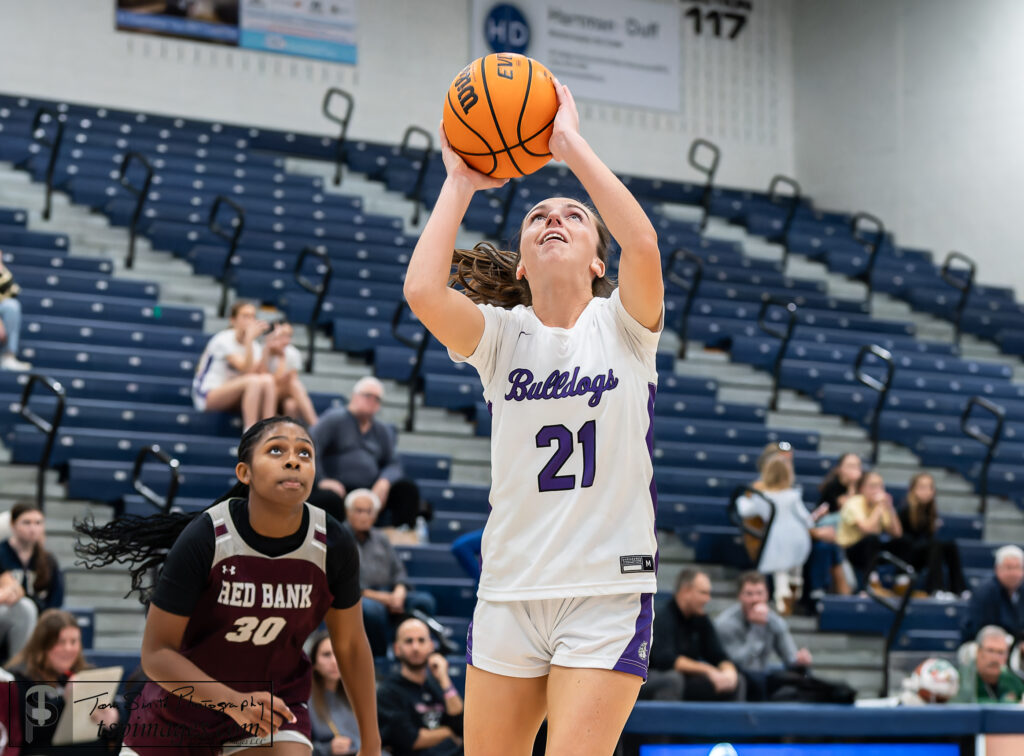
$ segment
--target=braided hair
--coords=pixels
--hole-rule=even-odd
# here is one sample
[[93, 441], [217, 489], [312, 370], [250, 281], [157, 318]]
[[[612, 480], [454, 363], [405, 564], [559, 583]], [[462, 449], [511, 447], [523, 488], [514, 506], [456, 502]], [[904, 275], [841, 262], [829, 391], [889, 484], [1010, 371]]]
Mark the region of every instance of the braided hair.
[[[528, 306], [532, 304], [532, 295], [528, 281], [524, 278], [517, 279], [516, 272], [520, 259], [520, 233], [510, 243], [514, 250], [501, 250], [488, 242], [480, 242], [469, 250], [454, 249], [453, 271], [448, 285], [457, 284], [473, 302], [510, 309], [520, 304]], [[607, 265], [612, 238], [610, 232], [594, 208], [585, 205], [595, 223], [598, 234], [597, 257]], [[614, 279], [608, 274], [593, 279], [592, 292], [594, 296], [609, 297], [617, 286]]]
[[[91, 516], [74, 522], [74, 528], [78, 535], [75, 546], [75, 552], [81, 565], [91, 569], [113, 564], [129, 565], [132, 586], [125, 597], [136, 592], [143, 603], [147, 603], [155, 587], [157, 571], [162, 565], [170, 549], [186, 527], [206, 510], [195, 512], [169, 512], [146, 516], [123, 515], [104, 525], [96, 525]], [[251, 465], [254, 449], [270, 430], [280, 424], [292, 424], [305, 428], [305, 423], [287, 416], [275, 416], [258, 421], [245, 431], [238, 445], [238, 460]], [[236, 498], [249, 499], [249, 486], [238, 480], [232, 488], [217, 498], [207, 509], [225, 500]]]

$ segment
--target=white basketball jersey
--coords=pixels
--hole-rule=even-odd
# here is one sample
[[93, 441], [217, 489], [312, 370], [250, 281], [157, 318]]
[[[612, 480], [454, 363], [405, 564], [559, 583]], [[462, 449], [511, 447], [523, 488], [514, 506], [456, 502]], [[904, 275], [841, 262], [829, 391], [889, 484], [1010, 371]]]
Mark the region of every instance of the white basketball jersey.
[[486, 325], [479, 344], [469, 359], [451, 353], [452, 360], [469, 362], [479, 371], [492, 417], [490, 513], [482, 540], [482, 573], [478, 595], [489, 601], [524, 600], [656, 591], [657, 542], [655, 532], [656, 495], [652, 462], [652, 420], [657, 379], [655, 355], [660, 332], [650, 332], [627, 313], [616, 290], [610, 298], [594, 297], [571, 329], [547, 327], [538, 320], [531, 307], [518, 306], [511, 310], [479, 304]]

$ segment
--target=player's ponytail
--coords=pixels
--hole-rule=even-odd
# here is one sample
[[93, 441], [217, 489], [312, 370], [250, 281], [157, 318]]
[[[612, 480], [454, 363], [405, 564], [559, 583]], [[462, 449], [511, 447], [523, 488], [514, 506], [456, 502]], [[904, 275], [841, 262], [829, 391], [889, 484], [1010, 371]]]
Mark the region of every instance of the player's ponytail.
[[[516, 251], [500, 250], [489, 242], [480, 242], [470, 250], [455, 249], [450, 282], [458, 285], [473, 302], [509, 309], [521, 304], [528, 306], [532, 304], [532, 296], [527, 279], [516, 279], [516, 271], [520, 259], [518, 234], [513, 241]], [[594, 209], [587, 205], [598, 232], [597, 256], [607, 266], [612, 239], [607, 227]], [[593, 278], [592, 295], [599, 297], [609, 297], [617, 286], [614, 280], [607, 272], [605, 276]]]
[[[74, 550], [81, 564], [89, 569], [114, 564], [128, 565], [131, 578], [131, 587], [125, 597], [136, 591], [143, 603], [147, 602], [154, 588], [158, 569], [163, 563], [169, 550], [187, 526], [205, 510], [195, 512], [167, 512], [149, 516], [123, 515], [104, 525], [96, 525], [91, 516], [74, 522], [74, 528], [78, 534]], [[259, 421], [246, 430], [238, 445], [238, 460], [251, 465], [254, 448], [270, 428], [282, 423], [288, 423], [306, 427], [303, 423], [290, 417], [276, 416]], [[232, 498], [248, 498], [250, 488], [239, 481], [228, 491], [216, 499], [211, 506]]]

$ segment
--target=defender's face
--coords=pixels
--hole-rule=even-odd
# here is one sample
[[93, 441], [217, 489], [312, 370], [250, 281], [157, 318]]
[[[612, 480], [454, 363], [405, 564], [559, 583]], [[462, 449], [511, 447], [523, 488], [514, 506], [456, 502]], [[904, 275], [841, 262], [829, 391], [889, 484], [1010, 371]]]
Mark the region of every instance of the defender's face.
[[269, 428], [253, 450], [251, 465], [240, 461], [237, 467], [239, 479], [248, 484], [253, 493], [266, 501], [297, 506], [306, 500], [311, 492], [315, 475], [314, 448], [306, 430], [292, 423], [281, 423]]

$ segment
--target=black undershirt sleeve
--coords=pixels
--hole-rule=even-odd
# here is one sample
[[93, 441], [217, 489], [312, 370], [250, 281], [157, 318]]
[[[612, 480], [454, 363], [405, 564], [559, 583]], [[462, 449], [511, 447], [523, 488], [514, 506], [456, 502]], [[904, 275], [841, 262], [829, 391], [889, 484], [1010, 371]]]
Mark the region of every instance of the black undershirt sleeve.
[[183, 531], [168, 554], [161, 572], [152, 600], [153, 605], [167, 612], [181, 616], [190, 616], [207, 584], [213, 560], [215, 543], [212, 519], [205, 512], [198, 515]]
[[346, 609], [355, 605], [362, 598], [359, 582], [359, 552], [354, 536], [333, 517], [326, 516], [327, 544], [326, 576], [333, 598], [331, 606], [336, 609]]

